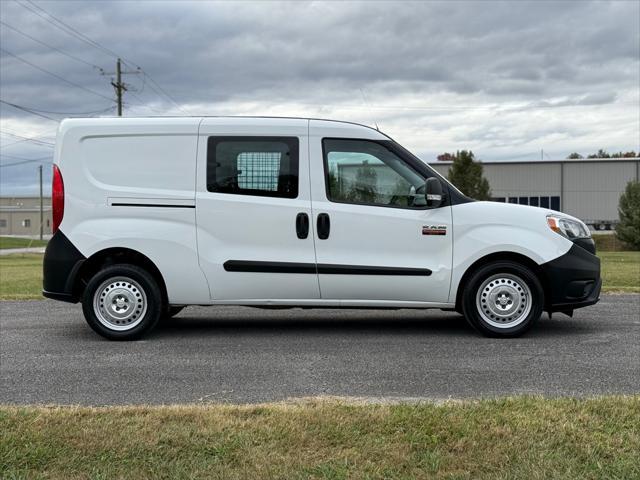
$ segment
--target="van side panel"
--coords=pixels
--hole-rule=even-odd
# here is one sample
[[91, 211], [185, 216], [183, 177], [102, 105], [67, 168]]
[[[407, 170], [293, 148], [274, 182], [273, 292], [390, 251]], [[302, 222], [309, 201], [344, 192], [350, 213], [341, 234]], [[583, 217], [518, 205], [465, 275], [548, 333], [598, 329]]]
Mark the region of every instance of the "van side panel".
[[87, 136], [80, 139], [80, 151], [82, 155], [82, 166], [87, 180], [96, 188], [115, 196], [138, 197], [158, 197], [194, 199], [195, 162], [196, 146], [193, 135], [180, 134], [146, 135], [102, 136]]
[[66, 120], [61, 126], [58, 140], [62, 146], [57, 162], [65, 182], [65, 213], [60, 229], [77, 249], [87, 258], [107, 248], [128, 248], [147, 256], [159, 269], [165, 281], [169, 302], [174, 304], [207, 303], [209, 296], [206, 280], [198, 264], [195, 219], [195, 180], [197, 145], [197, 132], [200, 119], [112, 119], [89, 120]]

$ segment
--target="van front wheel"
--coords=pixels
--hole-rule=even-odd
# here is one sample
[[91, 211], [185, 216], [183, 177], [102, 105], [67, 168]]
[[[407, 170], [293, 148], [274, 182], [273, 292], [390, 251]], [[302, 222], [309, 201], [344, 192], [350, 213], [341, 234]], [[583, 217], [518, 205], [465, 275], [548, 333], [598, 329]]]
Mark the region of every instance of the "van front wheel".
[[160, 318], [163, 311], [163, 304], [161, 292], [155, 279], [146, 271], [134, 265], [124, 264], [109, 266], [95, 274], [89, 281], [85, 289], [82, 300], [83, 310], [86, 321], [92, 329], [104, 337], [113, 340], [131, 340], [139, 338], [154, 328]]
[[534, 325], [542, 314], [544, 302], [544, 295], [542, 287], [536, 275], [528, 268], [518, 263], [509, 261], [501, 261], [486, 265], [474, 272], [465, 287], [462, 302], [463, 313], [470, 324], [484, 335], [494, 337], [516, 337], [522, 335]]

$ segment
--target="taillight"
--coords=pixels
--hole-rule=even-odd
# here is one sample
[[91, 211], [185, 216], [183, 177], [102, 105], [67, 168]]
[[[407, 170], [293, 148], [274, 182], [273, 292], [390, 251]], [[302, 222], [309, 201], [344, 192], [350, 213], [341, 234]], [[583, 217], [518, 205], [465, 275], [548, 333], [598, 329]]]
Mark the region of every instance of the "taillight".
[[57, 165], [53, 165], [52, 194], [52, 233], [55, 233], [58, 229], [64, 214], [64, 185], [61, 173]]

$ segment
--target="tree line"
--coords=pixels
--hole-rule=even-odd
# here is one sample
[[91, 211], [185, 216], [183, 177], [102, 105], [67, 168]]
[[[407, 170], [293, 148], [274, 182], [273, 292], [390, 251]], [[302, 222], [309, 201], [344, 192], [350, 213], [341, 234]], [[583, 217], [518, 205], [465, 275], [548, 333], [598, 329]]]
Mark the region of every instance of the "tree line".
[[605, 149], [599, 149], [596, 153], [590, 154], [585, 157], [579, 153], [575, 152], [572, 153], [565, 158], [570, 159], [581, 159], [588, 158], [586, 159], [599, 158], [635, 158], [639, 155], [634, 151], [622, 152], [622, 151], [615, 153], [609, 154]]

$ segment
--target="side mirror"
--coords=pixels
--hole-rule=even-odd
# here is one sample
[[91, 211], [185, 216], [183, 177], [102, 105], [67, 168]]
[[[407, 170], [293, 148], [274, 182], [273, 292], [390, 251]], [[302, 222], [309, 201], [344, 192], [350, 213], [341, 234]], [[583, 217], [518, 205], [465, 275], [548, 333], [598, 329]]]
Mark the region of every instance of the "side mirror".
[[425, 194], [427, 207], [434, 208], [439, 207], [442, 203], [444, 199], [443, 189], [441, 183], [436, 177], [431, 177], [426, 180], [425, 185]]

